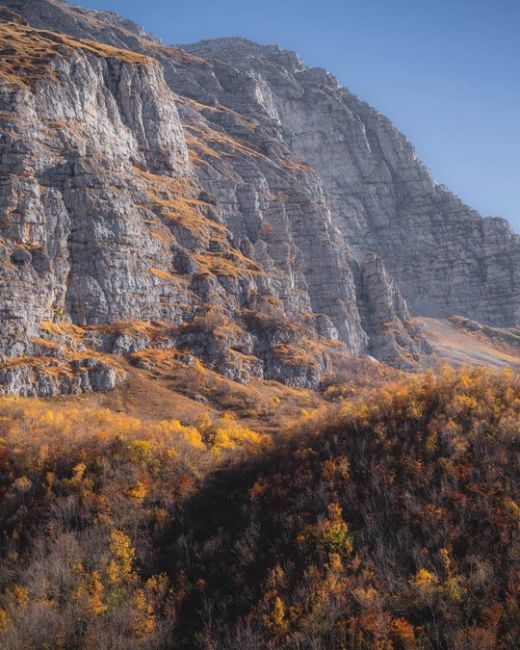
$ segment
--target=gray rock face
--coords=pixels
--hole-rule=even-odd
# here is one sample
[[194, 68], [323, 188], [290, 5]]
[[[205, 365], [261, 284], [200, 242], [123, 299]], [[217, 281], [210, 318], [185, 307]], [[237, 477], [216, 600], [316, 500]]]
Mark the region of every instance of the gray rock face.
[[169, 265], [170, 250], [153, 237], [147, 208], [142, 208], [145, 190], [136, 187], [136, 169], [146, 169], [155, 174], [166, 173], [174, 178], [186, 173], [188, 164], [187, 149], [172, 95], [164, 81], [161, 68], [154, 61], [136, 63], [71, 48], [63, 55], [57, 55], [49, 63], [48, 76], [28, 86], [5, 83], [0, 84], [0, 101], [3, 131], [0, 141], [1, 175], [0, 197], [4, 258], [0, 279], [4, 325], [0, 337], [0, 352], [8, 354], [14, 342], [19, 344], [35, 333], [39, 321], [51, 319], [57, 311], [69, 315], [72, 321], [83, 325], [146, 315], [150, 319], [173, 318], [175, 310], [164, 307], [164, 294], [172, 294], [172, 304], [179, 297], [168, 287], [162, 288], [150, 268]]
[[52, 365], [45, 368], [38, 368], [29, 363], [0, 369], [0, 394], [6, 394], [30, 397], [53, 397], [65, 394], [76, 394], [94, 392], [107, 392], [114, 389], [118, 383], [126, 377], [126, 373], [117, 371], [114, 367], [94, 359], [89, 359], [84, 361], [72, 363], [68, 368], [61, 368], [54, 372]]
[[[178, 48], [164, 46], [136, 26], [112, 14], [82, 10], [56, 0], [4, 0], [0, 15], [0, 44], [5, 52], [0, 63], [0, 354], [9, 357], [37, 358], [50, 324], [70, 323], [83, 328], [78, 345], [81, 352], [128, 354], [150, 346], [189, 348], [196, 356], [233, 379], [272, 378], [303, 386], [316, 386], [332, 361], [323, 348], [324, 339], [339, 339], [346, 354], [369, 354], [405, 368], [415, 364], [420, 337], [409, 323], [409, 315], [463, 315], [497, 325], [515, 325], [519, 321], [520, 240], [502, 219], [483, 219], [432, 179], [407, 141], [388, 120], [343, 88], [324, 70], [307, 68], [297, 55], [275, 46], [261, 46], [242, 39], [221, 39]], [[4, 375], [0, 382], [23, 394], [47, 393], [30, 374]], [[88, 373], [91, 389], [108, 389], [114, 382], [104, 374]], [[75, 343], [70, 339], [60, 353], [67, 364]], [[125, 321], [118, 332], [104, 332], [103, 327]]]
[[375, 253], [368, 253], [361, 265], [359, 282], [359, 305], [363, 324], [369, 336], [369, 349], [382, 361], [405, 368], [413, 367], [413, 362], [418, 360], [417, 333], [409, 321], [410, 315], [406, 304], [399, 290], [387, 272], [383, 262]]
[[[387, 119], [339, 85], [335, 77], [321, 69], [308, 69], [295, 54], [276, 47], [265, 47], [240, 39], [224, 39], [187, 46], [188, 51], [222, 62], [240, 71], [254, 88], [247, 99], [234, 87], [220, 94], [217, 100], [250, 116], [264, 115], [295, 154], [311, 166], [319, 176], [335, 226], [339, 229], [350, 254], [359, 262], [371, 251], [380, 256], [413, 314], [436, 316], [463, 313], [485, 322], [507, 325], [516, 324], [520, 317], [520, 304], [518, 300], [520, 239], [504, 220], [493, 218], [483, 219], [444, 187], [435, 183], [430, 173], [418, 160], [412, 146]], [[230, 86], [220, 78], [230, 76], [222, 66], [215, 66], [222, 87], [227, 90]]]

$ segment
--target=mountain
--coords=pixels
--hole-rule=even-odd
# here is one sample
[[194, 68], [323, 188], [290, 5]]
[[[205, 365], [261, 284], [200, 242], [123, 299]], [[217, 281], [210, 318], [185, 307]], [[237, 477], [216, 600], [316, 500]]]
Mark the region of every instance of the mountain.
[[325, 70], [307, 67], [295, 53], [238, 38], [220, 39], [179, 47], [165, 46], [137, 26], [110, 13], [82, 10], [58, 0], [4, 0], [0, 16], [0, 195], [2, 251], [1, 287], [0, 382], [3, 392], [44, 395], [111, 389], [126, 376], [125, 361], [139, 353], [141, 366], [152, 367], [154, 351], [161, 350], [188, 367], [197, 361], [235, 381], [278, 380], [294, 386], [315, 388], [351, 357], [369, 355], [399, 368], [412, 369], [433, 363], [440, 353], [431, 347], [428, 320], [460, 316], [514, 334], [519, 319], [520, 239], [503, 219], [481, 217], [433, 179], [403, 135], [383, 116], [344, 88]]
[[84, 10], [57, 0], [0, 0], [0, 649], [115, 650], [509, 650], [520, 647], [520, 483], [520, 410], [519, 239], [504, 220], [481, 217], [434, 180], [404, 136], [383, 116], [341, 86], [328, 71], [307, 68], [295, 53], [234, 37], [170, 47], [116, 14]]

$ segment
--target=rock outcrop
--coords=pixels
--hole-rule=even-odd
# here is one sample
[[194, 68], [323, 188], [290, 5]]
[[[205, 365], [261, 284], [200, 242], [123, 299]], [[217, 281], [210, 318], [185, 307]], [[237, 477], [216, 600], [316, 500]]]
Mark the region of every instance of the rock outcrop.
[[[322, 373], [331, 371], [337, 354], [368, 354], [404, 368], [416, 365], [422, 336], [409, 322], [410, 315], [445, 316], [456, 313], [491, 324], [512, 326], [519, 321], [520, 240], [502, 219], [483, 219], [432, 179], [409, 143], [388, 120], [339, 85], [325, 70], [307, 68], [297, 55], [275, 46], [261, 46], [243, 39], [218, 39], [180, 48], [166, 46], [115, 14], [78, 9], [58, 0], [3, 0], [0, 17], [0, 228], [2, 263], [0, 267], [0, 350], [6, 365], [0, 376], [4, 390], [28, 394], [110, 388], [121, 370], [99, 379], [94, 368], [112, 363], [105, 356], [127, 354], [152, 346], [187, 349], [211, 367], [238, 381], [271, 378], [302, 386], [318, 386]], [[42, 390], [41, 372], [60, 377]], [[49, 372], [55, 359], [62, 370]]]

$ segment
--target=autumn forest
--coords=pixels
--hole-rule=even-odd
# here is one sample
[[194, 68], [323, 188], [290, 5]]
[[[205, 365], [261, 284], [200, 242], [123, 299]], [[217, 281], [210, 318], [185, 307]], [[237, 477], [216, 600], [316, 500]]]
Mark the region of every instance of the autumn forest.
[[514, 648], [519, 640], [520, 500], [517, 477], [520, 448], [520, 379], [510, 371], [444, 369], [439, 375], [429, 373], [385, 384], [361, 399], [351, 398], [302, 416], [294, 429], [270, 435], [247, 429], [230, 414], [215, 421], [201, 415], [195, 427], [172, 420], [153, 423], [101, 408], [78, 409], [66, 404], [51, 406], [43, 401], [4, 398], [0, 403], [3, 436], [0, 442], [0, 647], [5, 648], [176, 648], [297, 649]]

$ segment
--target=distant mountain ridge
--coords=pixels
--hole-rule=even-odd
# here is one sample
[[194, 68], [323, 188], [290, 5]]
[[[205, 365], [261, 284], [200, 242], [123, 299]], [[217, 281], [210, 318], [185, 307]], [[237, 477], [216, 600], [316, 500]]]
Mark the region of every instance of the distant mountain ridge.
[[348, 356], [368, 354], [400, 368], [415, 368], [430, 351], [427, 337], [412, 317], [445, 318], [456, 314], [497, 327], [515, 327], [520, 320], [520, 239], [503, 219], [483, 218], [433, 179], [408, 141], [390, 121], [344, 88], [324, 69], [306, 67], [297, 54], [275, 46], [263, 46], [241, 38], [217, 39], [180, 47], [168, 47], [116, 14], [79, 9], [58, 0], [3, 0], [0, 27], [0, 234], [3, 246], [0, 352], [4, 357], [0, 383], [7, 392], [45, 395], [112, 388], [123, 374], [116, 357], [154, 349], [168, 350], [190, 364], [195, 358], [234, 380], [275, 379], [297, 386], [315, 386]]

